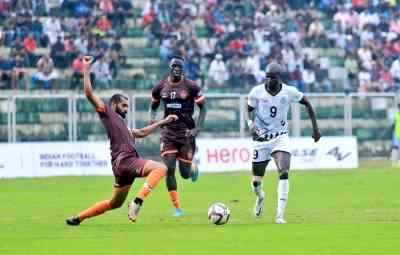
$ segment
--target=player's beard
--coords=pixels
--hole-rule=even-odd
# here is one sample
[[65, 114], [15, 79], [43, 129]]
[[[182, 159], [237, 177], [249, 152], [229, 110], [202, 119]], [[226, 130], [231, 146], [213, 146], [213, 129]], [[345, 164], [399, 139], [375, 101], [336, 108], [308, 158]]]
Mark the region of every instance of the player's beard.
[[121, 118], [125, 119], [126, 117], [127, 112], [126, 111], [122, 111], [118, 109], [117, 110], [117, 115], [118, 113], [121, 117]]

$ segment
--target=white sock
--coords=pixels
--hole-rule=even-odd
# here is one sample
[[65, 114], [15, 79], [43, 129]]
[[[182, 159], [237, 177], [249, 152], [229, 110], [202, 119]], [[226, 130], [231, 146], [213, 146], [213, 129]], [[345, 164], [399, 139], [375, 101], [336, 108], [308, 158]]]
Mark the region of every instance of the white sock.
[[398, 151], [397, 149], [393, 149], [391, 155], [392, 161], [392, 165], [397, 165], [398, 163]]
[[251, 184], [252, 190], [256, 195], [256, 196], [260, 197], [261, 196], [263, 192], [262, 187], [262, 182], [259, 182], [261, 183], [257, 186], [258, 187], [254, 186], [254, 182], [252, 180]]
[[287, 179], [283, 179], [285, 180], [279, 180], [277, 192], [278, 196], [277, 211], [277, 218], [283, 218], [284, 216], [286, 205], [288, 197], [289, 187], [289, 180]]

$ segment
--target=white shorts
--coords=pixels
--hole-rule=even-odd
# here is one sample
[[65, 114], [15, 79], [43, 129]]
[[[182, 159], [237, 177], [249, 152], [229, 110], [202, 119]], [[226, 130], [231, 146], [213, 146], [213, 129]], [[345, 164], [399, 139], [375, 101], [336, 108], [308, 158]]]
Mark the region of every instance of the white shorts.
[[281, 151], [288, 152], [290, 155], [290, 145], [289, 136], [286, 134], [282, 135], [277, 137], [277, 138], [270, 141], [262, 141], [264, 142], [253, 141], [252, 145], [253, 155], [253, 162], [260, 162], [267, 161], [271, 159], [271, 154], [272, 154], [277, 151]]

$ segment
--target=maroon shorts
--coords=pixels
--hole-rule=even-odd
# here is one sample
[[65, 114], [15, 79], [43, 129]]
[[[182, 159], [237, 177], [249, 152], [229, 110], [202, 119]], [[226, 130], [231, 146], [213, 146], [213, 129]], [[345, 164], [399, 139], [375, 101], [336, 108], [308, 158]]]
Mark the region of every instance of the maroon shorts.
[[147, 160], [136, 157], [130, 156], [128, 157], [123, 157], [117, 158], [114, 162], [112, 167], [115, 179], [114, 187], [122, 187], [130, 185], [134, 182], [135, 178], [144, 176], [144, 167]]
[[176, 139], [165, 137], [161, 137], [161, 156], [164, 156], [168, 154], [176, 154], [177, 159], [184, 162], [189, 163], [191, 163], [195, 152], [196, 146], [195, 139], [193, 138], [188, 138]]

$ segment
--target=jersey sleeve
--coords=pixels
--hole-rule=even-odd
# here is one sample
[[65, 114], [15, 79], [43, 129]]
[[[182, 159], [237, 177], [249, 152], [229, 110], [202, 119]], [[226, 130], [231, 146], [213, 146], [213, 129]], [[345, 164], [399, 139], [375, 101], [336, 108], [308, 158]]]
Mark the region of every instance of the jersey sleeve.
[[99, 114], [100, 118], [108, 118], [110, 115], [110, 111], [112, 111], [111, 106], [107, 105], [109, 104], [104, 104], [104, 107], [102, 108], [96, 108], [97, 113]]
[[203, 104], [205, 100], [205, 98], [204, 94], [203, 94], [201, 89], [197, 84], [193, 83], [193, 85], [191, 87], [192, 95], [194, 99], [197, 104]]
[[299, 91], [296, 87], [290, 86], [286, 87], [288, 88], [289, 102], [294, 103], [296, 103], [300, 101], [303, 97], [303, 93]]
[[162, 99], [161, 98], [162, 82], [160, 82], [155, 86], [153, 87], [152, 92], [152, 102], [158, 102]]
[[249, 94], [248, 97], [247, 104], [253, 108], [256, 108], [258, 104], [258, 98], [256, 97], [256, 93], [255, 89], [252, 89]]

